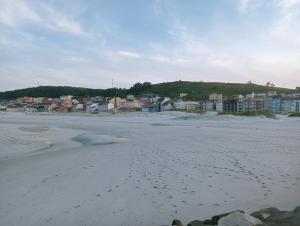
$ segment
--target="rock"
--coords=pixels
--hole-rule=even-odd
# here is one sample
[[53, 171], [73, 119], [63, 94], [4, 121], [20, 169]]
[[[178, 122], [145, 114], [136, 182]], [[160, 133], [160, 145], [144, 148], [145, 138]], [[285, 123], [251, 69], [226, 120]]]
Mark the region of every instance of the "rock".
[[[214, 216], [210, 219], [207, 219], [203, 221], [203, 224], [206, 225], [217, 225], [220, 218], [221, 219], [223, 217], [224, 217], [234, 212], [228, 212], [230, 213], [226, 213]], [[239, 212], [244, 213], [244, 211], [236, 210]]]
[[250, 214], [252, 216], [261, 220], [261, 221], [265, 221], [264, 220], [272, 215], [276, 214], [280, 212], [280, 210], [276, 208], [271, 207], [269, 208], [265, 208], [258, 211], [256, 211]]
[[295, 216], [295, 213], [286, 211], [279, 211], [281, 212], [272, 214], [263, 221], [268, 222], [285, 223], [289, 223], [291, 219]]
[[247, 214], [242, 213], [238, 211], [232, 213], [227, 216], [221, 218], [218, 223], [218, 226], [250, 226], [263, 225], [263, 223], [258, 219]]
[[172, 222], [172, 226], [183, 226], [183, 225], [180, 220], [176, 219], [175, 218]]
[[187, 224], [187, 226], [204, 226], [203, 222], [198, 220], [195, 220]]
[[293, 211], [281, 211], [275, 208], [270, 208], [262, 209], [251, 214], [253, 216], [258, 218], [262, 221], [269, 226], [300, 226], [300, 207], [296, 207]]

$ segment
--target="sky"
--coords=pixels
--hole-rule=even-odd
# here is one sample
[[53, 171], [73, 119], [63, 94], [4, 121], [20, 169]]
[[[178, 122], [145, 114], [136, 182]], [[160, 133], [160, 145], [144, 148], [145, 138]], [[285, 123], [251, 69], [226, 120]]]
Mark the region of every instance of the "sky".
[[232, 82], [245, 83], [249, 81], [259, 84], [273, 83], [277, 86], [294, 88], [300, 85], [300, 0], [136, 0], [41, 0], [0, 0], [0, 91], [45, 85], [62, 85], [95, 88], [103, 88], [118, 87], [127, 88], [138, 82], [160, 83], [178, 80]]

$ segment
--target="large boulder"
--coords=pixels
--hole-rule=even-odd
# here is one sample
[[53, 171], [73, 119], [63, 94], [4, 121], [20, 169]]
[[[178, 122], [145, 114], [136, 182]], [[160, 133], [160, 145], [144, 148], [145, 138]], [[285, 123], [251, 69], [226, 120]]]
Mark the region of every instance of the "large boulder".
[[218, 226], [251, 226], [264, 225], [260, 220], [247, 214], [242, 213], [238, 211], [236, 211], [222, 218], [218, 221]]

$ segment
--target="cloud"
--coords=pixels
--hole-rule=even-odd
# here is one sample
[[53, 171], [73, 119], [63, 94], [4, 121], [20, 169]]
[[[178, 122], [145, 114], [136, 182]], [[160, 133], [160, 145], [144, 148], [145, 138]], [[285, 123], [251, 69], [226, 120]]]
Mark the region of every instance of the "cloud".
[[115, 61], [130, 60], [141, 59], [142, 57], [142, 55], [136, 52], [120, 50], [118, 51], [109, 50], [107, 51], [107, 55], [111, 60]]
[[300, 48], [300, 0], [274, 0], [273, 2], [276, 8], [277, 6], [279, 10], [278, 14], [280, 14], [267, 31], [263, 33], [263, 37], [270, 42], [277, 45], [277, 49], [281, 47], [283, 52], [287, 52], [287, 49], [293, 52], [298, 49], [299, 52]]
[[92, 35], [84, 31], [84, 30], [79, 22], [75, 21], [73, 18], [68, 15], [66, 15], [50, 6], [46, 4], [40, 3], [39, 8], [39, 9], [43, 15], [42, 18], [42, 24], [46, 27], [50, 28], [54, 30], [63, 32], [75, 35], [83, 36], [87, 36]]
[[117, 51], [118, 55], [126, 58], [134, 58], [136, 59], [141, 58], [141, 55], [137, 53], [128, 51], [118, 51], [118, 53]]
[[0, 0], [0, 24], [2, 24], [9, 27], [13, 27], [19, 24], [29, 21], [39, 22], [42, 20], [41, 19], [38, 14], [28, 7], [28, 6], [24, 1], [20, 0]]
[[242, 13], [244, 13], [247, 9], [249, 5], [250, 1], [251, 0], [239, 0], [239, 11]]
[[66, 57], [61, 60], [64, 62], [73, 64], [82, 65], [86, 65], [91, 63], [92, 62], [88, 59], [84, 57], [76, 57], [72, 56], [70, 57]]
[[284, 9], [288, 9], [294, 7], [298, 5], [300, 5], [300, 0], [277, 0], [277, 4]]
[[45, 3], [40, 2], [32, 7], [24, 0], [0, 0], [0, 24], [4, 24], [2, 25], [13, 28], [22, 26], [29, 22], [37, 24], [45, 28], [70, 34], [74, 35], [83, 36], [87, 36], [91, 35], [83, 29], [80, 23], [76, 21], [71, 17], [60, 12], [49, 5]]

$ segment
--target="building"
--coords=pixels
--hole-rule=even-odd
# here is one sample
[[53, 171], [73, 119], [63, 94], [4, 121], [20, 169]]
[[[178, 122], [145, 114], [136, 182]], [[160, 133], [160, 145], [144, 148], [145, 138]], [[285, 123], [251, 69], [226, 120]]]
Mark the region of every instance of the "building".
[[174, 108], [173, 103], [170, 98], [166, 97], [165, 97], [160, 104], [160, 110], [163, 111], [168, 111], [173, 109]]
[[37, 112], [48, 112], [48, 105], [37, 105], [36, 108]]
[[281, 111], [284, 115], [285, 114], [296, 112], [300, 112], [299, 107], [300, 109], [300, 97], [292, 96], [287, 96], [282, 98], [281, 107]]
[[222, 101], [223, 97], [223, 95], [221, 94], [213, 93], [209, 95], [209, 100], [212, 101]]
[[155, 103], [151, 102], [144, 102], [141, 106], [141, 111], [144, 112], [157, 112], [157, 107]]
[[216, 104], [216, 111], [220, 113], [224, 112], [223, 107], [224, 109], [223, 101], [221, 100], [219, 101], [217, 101]]
[[88, 104], [86, 108], [86, 112], [93, 113], [100, 111], [99, 110], [99, 104], [97, 103], [91, 103], [93, 104]]
[[113, 103], [109, 102], [106, 101], [106, 102], [101, 103], [98, 107], [98, 111], [101, 112], [105, 112], [112, 111], [115, 107], [115, 105]]
[[223, 112], [236, 112], [234, 113], [245, 112], [246, 110], [246, 102], [244, 96], [240, 95], [235, 95], [230, 98], [225, 99], [223, 102]]
[[212, 111], [216, 109], [216, 106], [215, 101], [209, 100], [204, 100], [199, 102], [199, 107], [201, 111]]
[[256, 96], [253, 98], [246, 98], [245, 101], [245, 111], [247, 112], [260, 111], [264, 111], [264, 99], [266, 95], [262, 96]]
[[16, 99], [16, 104], [33, 104], [34, 103], [34, 99], [36, 98], [30, 97], [20, 97]]
[[115, 105], [113, 106], [117, 108], [120, 107], [125, 107], [126, 105], [126, 100], [127, 102], [126, 98], [115, 97], [111, 99], [110, 98], [109, 103]]
[[277, 95], [273, 96], [266, 96], [264, 99], [264, 111], [270, 112], [276, 114], [282, 113], [281, 112], [281, 97], [280, 95]]
[[174, 103], [175, 109], [179, 110], [194, 111], [200, 110], [200, 106], [199, 102], [195, 101], [179, 101]]

